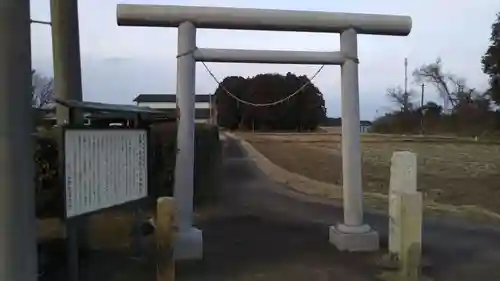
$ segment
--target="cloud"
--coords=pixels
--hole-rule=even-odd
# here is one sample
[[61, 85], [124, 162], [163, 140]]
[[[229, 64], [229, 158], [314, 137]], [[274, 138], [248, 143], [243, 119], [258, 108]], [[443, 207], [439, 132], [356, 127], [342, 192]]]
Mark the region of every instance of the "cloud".
[[[466, 78], [471, 87], [483, 89], [487, 86], [487, 77], [481, 72], [480, 58], [487, 48], [491, 25], [500, 7], [498, 0], [466, 1], [441, 0], [399, 1], [396, 6], [393, 0], [358, 0], [337, 2], [322, 0], [277, 2], [260, 0], [248, 1], [210, 0], [201, 1], [173, 0], [168, 4], [214, 6], [228, 6], [369, 13], [400, 14], [410, 15], [413, 20], [413, 30], [409, 37], [359, 36], [360, 105], [362, 118], [373, 118], [377, 112], [390, 105], [385, 96], [385, 89], [389, 87], [402, 86], [404, 82], [404, 58], [408, 56], [410, 75], [412, 69], [441, 57], [447, 71]], [[84, 98], [88, 100], [122, 103], [129, 103], [139, 93], [175, 93], [177, 32], [174, 28], [118, 27], [116, 23], [116, 1], [79, 0], [80, 36]], [[198, 47], [291, 50], [330, 51], [339, 49], [339, 36], [335, 34], [312, 34], [308, 33], [206, 30], [198, 30], [197, 39]], [[275, 65], [261, 64], [218, 64], [209, 64], [220, 81], [227, 75], [251, 76], [261, 73], [272, 72], [285, 73], [289, 71], [301, 75], [312, 75], [318, 66]], [[50, 75], [52, 67], [50, 28], [43, 26], [33, 26], [32, 41], [33, 65], [44, 74]], [[340, 115], [340, 72], [338, 67], [329, 66], [313, 81], [324, 94], [330, 115]], [[196, 92], [201, 93], [211, 92], [218, 86], [198, 63]], [[45, 20], [50, 18], [49, 3], [44, 0], [31, 1], [33, 18]], [[124, 3], [143, 3], [166, 4], [163, 0], [128, 0]], [[437, 97], [431, 87], [427, 87], [429, 98]]]

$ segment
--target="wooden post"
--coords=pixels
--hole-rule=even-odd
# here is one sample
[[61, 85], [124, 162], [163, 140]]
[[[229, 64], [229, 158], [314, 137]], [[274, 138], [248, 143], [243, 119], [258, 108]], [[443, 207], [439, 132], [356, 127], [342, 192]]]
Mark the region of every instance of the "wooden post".
[[174, 223], [174, 217], [175, 207], [174, 199], [170, 197], [161, 197], [157, 199], [156, 214], [155, 222], [156, 226], [155, 235], [157, 247], [156, 251], [157, 269], [157, 281], [171, 281], [175, 280], [175, 263], [173, 257]]

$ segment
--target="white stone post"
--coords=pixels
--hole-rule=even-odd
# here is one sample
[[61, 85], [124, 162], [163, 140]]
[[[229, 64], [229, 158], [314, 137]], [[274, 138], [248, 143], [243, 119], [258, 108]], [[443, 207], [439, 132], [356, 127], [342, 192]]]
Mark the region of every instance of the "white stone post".
[[346, 59], [341, 68], [342, 141], [343, 193], [344, 223], [330, 228], [330, 241], [337, 246], [338, 249], [352, 251], [364, 251], [377, 250], [379, 246], [378, 235], [371, 227], [363, 223], [363, 206], [362, 173], [361, 169], [362, 161], [361, 155], [360, 134], [359, 94], [358, 75], [357, 42], [357, 32], [352, 28], [342, 32], [340, 36], [340, 48]]
[[395, 258], [399, 259], [401, 252], [401, 234], [402, 220], [401, 215], [402, 201], [401, 194], [413, 194], [417, 192], [417, 160], [415, 154], [407, 151], [400, 151], [398, 152], [394, 152], [391, 161], [390, 177], [389, 198], [389, 251]]
[[174, 257], [177, 259], [197, 259], [202, 257], [202, 235], [201, 231], [193, 227], [194, 164], [195, 126], [195, 73], [196, 63], [192, 52], [196, 47], [196, 28], [191, 22], [182, 22], [178, 28], [178, 47], [177, 70], [177, 92], [176, 94], [179, 111], [179, 115], [177, 134], [177, 154], [175, 171], [174, 196], [176, 203], [176, 212], [175, 223], [178, 229], [174, 246]]
[[389, 216], [389, 250], [391, 258], [399, 262], [399, 266], [401, 277], [405, 280], [420, 280], [421, 271], [422, 245], [423, 202], [422, 194], [417, 191], [417, 160], [415, 154], [407, 151], [394, 152], [391, 161]]
[[402, 274], [403, 280], [421, 280], [422, 256], [422, 235], [423, 213], [423, 200], [421, 192], [414, 192], [408, 193], [399, 193], [400, 203], [399, 215], [401, 219], [400, 223], [400, 252], [399, 256], [400, 264], [400, 273]]

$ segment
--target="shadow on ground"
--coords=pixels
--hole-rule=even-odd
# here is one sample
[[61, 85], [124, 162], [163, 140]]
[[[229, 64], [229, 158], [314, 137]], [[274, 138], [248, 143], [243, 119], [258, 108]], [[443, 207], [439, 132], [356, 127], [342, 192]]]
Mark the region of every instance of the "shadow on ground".
[[[333, 204], [313, 200], [309, 197], [293, 193], [290, 189], [272, 182], [257, 169], [235, 140], [227, 140], [224, 145], [223, 182], [218, 191], [218, 204], [197, 219], [197, 226], [203, 230], [204, 244], [204, 258], [200, 261], [188, 263], [178, 263], [176, 274], [177, 280], [186, 281], [215, 280], [219, 281], [274, 280], [310, 281], [315, 280], [338, 280], [359, 281], [376, 280], [381, 269], [376, 266], [382, 252], [358, 254], [339, 252], [328, 241], [328, 226], [342, 220], [342, 209]], [[500, 281], [500, 229], [440, 218], [435, 220], [426, 220], [424, 227], [424, 255], [431, 266], [424, 272], [437, 281], [467, 280]], [[101, 239], [101, 245], [111, 245], [105, 249], [89, 252], [83, 261], [81, 280], [134, 281], [155, 280], [155, 261], [153, 256], [154, 242], [149, 238], [148, 250], [141, 260], [134, 259], [133, 249], [125, 246], [130, 242], [129, 224], [130, 215], [121, 217], [119, 211], [98, 222], [104, 227], [112, 226], [111, 219], [116, 219], [119, 223], [116, 231]], [[367, 213], [365, 217], [367, 222], [380, 232], [382, 242], [387, 241], [387, 217], [382, 214]], [[49, 268], [64, 267], [64, 243], [60, 239], [57, 246], [51, 246], [56, 263]], [[61, 270], [48, 270], [48, 274], [39, 280], [68, 280]]]
[[178, 268], [179, 280], [308, 280], [334, 280], [338, 278], [345, 280], [374, 280], [369, 278], [376, 275], [376, 269], [372, 265], [373, 255], [365, 255], [340, 253], [328, 244], [328, 236], [327, 229], [320, 225], [314, 224], [299, 224], [288, 221], [279, 221], [248, 214], [250, 215], [237, 215], [229, 217], [212, 219], [199, 225], [204, 231], [205, 247], [204, 260], [190, 264], [180, 264]]
[[[220, 214], [199, 223], [204, 232], [205, 246], [204, 260], [193, 264], [181, 265], [178, 272], [179, 280], [359, 280], [376, 280], [381, 269], [376, 266], [382, 252], [370, 254], [360, 254], [340, 253], [328, 241], [328, 226], [342, 220], [342, 209], [335, 205], [298, 194], [285, 187], [272, 182], [264, 176], [247, 157], [236, 140], [227, 139], [224, 148], [224, 182], [219, 192]], [[445, 217], [425, 220], [423, 238], [424, 242], [423, 251], [427, 266], [423, 272], [434, 280], [446, 281], [450, 280], [500, 280], [500, 229], [493, 226], [474, 224], [456, 219]], [[385, 214], [368, 212], [365, 217], [367, 222], [379, 232], [382, 246], [386, 248], [388, 220]]]

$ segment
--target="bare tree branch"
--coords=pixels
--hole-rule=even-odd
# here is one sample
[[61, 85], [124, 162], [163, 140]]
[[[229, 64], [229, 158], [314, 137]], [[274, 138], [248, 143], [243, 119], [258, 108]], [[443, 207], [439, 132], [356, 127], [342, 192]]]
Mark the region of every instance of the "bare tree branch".
[[457, 81], [462, 81], [454, 77], [449, 74], [443, 73], [442, 66], [440, 57], [435, 62], [427, 65], [424, 65], [417, 69], [413, 71], [413, 76], [417, 83], [425, 82], [430, 83], [435, 86], [441, 98], [443, 99], [446, 110], [448, 102], [450, 102], [453, 108], [455, 105], [454, 96], [453, 98], [454, 91], [450, 87], [447, 82], [455, 81], [455, 86]]
[[53, 78], [45, 77], [39, 74], [34, 70], [32, 72], [32, 106], [39, 108], [44, 108], [48, 106], [52, 103], [54, 96], [54, 87]]
[[406, 92], [399, 87], [395, 88], [391, 88], [387, 89], [387, 97], [400, 108], [402, 112], [407, 112], [414, 108], [413, 100], [414, 98], [414, 92], [410, 90], [410, 91]]

